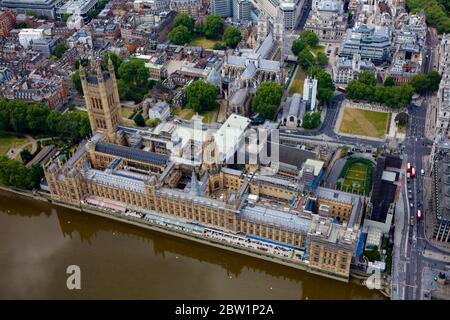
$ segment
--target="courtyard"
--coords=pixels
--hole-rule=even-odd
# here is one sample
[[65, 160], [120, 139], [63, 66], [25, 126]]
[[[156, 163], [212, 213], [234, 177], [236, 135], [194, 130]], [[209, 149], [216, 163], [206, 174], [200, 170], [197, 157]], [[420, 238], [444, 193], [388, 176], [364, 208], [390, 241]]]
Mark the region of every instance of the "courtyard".
[[357, 194], [364, 195], [369, 195], [371, 187], [372, 181], [372, 176], [373, 164], [370, 160], [362, 158], [349, 158], [346, 162], [340, 173], [339, 178], [337, 182], [335, 187], [340, 190]]
[[370, 110], [358, 108], [345, 107], [339, 129], [340, 133], [352, 135], [369, 137], [381, 139], [385, 138], [385, 136], [389, 131], [390, 118], [391, 114], [387, 112]]

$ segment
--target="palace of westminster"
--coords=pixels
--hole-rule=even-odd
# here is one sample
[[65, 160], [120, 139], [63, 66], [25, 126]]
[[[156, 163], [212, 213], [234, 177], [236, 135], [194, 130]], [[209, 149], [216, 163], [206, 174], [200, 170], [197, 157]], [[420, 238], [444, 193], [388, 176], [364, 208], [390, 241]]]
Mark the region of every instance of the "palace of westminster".
[[45, 174], [51, 196], [54, 200], [79, 206], [90, 197], [132, 208], [140, 208], [165, 216], [233, 233], [243, 233], [294, 247], [306, 253], [302, 263], [307, 263], [309, 271], [348, 281], [351, 263], [354, 257], [360, 234], [359, 228], [365, 205], [365, 197], [314, 185], [323, 172], [323, 162], [316, 159], [308, 159], [300, 169], [279, 161], [274, 169], [273, 163], [269, 166], [257, 162], [253, 164], [231, 164], [247, 131], [251, 128], [249, 118], [233, 114], [218, 128], [189, 122], [175, 123], [161, 123], [154, 131], [121, 126], [121, 108], [113, 65], [110, 60], [108, 71], [103, 71], [95, 60], [90, 67], [79, 67], [86, 106], [93, 135], [89, 140], [81, 144], [71, 158], [64, 163], [55, 160], [45, 165]]

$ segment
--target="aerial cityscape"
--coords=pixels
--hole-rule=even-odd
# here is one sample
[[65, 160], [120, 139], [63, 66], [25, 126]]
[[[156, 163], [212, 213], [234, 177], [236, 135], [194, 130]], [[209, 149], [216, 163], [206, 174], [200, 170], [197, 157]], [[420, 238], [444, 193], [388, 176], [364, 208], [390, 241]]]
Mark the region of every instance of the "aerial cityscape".
[[[0, 0], [0, 271], [0, 299], [66, 298], [225, 299], [347, 299], [450, 300], [450, 2], [443, 0]], [[80, 283], [69, 286], [71, 271], [83, 274]], [[158, 278], [172, 277], [164, 286]], [[179, 280], [184, 272], [189, 280]], [[197, 283], [202, 288], [190, 290]]]

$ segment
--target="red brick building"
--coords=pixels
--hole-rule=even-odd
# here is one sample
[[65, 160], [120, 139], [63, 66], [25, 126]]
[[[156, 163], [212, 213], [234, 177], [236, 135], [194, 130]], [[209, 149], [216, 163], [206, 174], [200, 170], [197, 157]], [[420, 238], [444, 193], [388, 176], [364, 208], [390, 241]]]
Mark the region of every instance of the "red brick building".
[[7, 38], [11, 29], [15, 28], [16, 22], [16, 17], [14, 12], [10, 10], [1, 10], [0, 13], [0, 36]]

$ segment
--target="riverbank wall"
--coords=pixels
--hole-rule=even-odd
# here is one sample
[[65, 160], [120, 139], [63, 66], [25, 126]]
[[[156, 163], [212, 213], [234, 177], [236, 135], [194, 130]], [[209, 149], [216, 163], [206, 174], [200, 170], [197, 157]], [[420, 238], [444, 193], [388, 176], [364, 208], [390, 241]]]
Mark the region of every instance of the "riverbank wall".
[[[75, 205], [55, 200], [50, 197], [50, 194], [36, 191], [28, 191], [0, 186], [0, 190], [35, 200], [42, 201], [84, 213], [92, 214], [100, 217], [117, 221], [122, 223], [126, 223], [137, 227], [142, 228], [191, 241], [225, 250], [279, 264], [311, 273], [342, 282], [349, 282], [350, 279], [326, 273], [311, 269], [307, 263], [291, 259], [278, 256], [258, 250], [254, 250], [230, 243], [210, 238], [208, 238], [181, 230], [176, 230], [141, 219], [123, 215], [99, 208], [83, 205]], [[155, 215], [160, 215], [157, 211]]]

